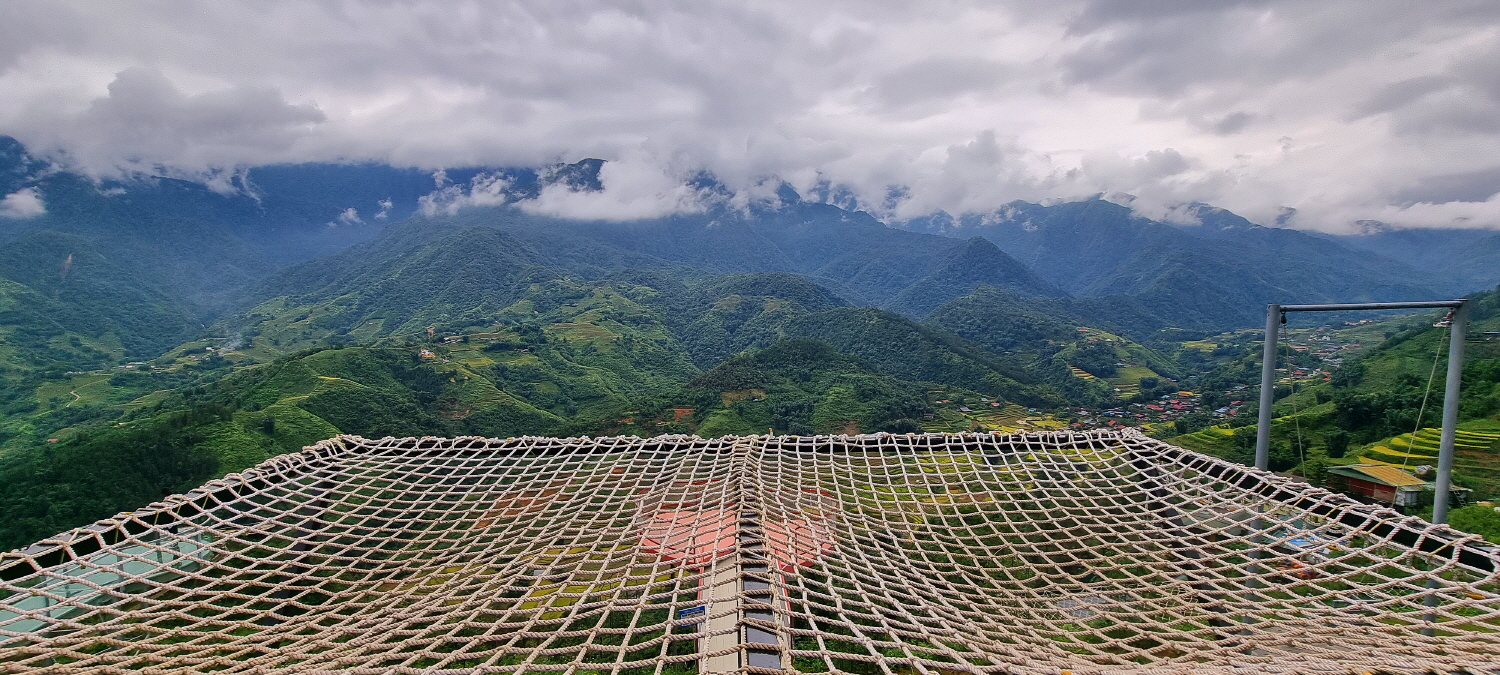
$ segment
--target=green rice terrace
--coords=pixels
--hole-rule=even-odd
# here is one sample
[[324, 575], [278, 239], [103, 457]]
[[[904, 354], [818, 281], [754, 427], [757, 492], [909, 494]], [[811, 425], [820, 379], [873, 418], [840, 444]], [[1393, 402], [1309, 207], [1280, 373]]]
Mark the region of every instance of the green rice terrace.
[[[1414, 433], [1404, 434], [1375, 443], [1361, 453], [1363, 459], [1374, 462], [1408, 467], [1423, 464], [1435, 464], [1438, 458], [1441, 430], [1436, 428], [1425, 428]], [[1457, 430], [1455, 436], [1456, 464], [1471, 469], [1491, 469], [1500, 468], [1500, 432], [1484, 432]]]
[[341, 436], [0, 558], [0, 672], [158, 672], [709, 673], [762, 671], [869, 673], [1178, 673], [1477, 670], [1494, 666], [1500, 647], [1500, 551], [1462, 533], [1127, 432], [823, 436], [381, 439]]

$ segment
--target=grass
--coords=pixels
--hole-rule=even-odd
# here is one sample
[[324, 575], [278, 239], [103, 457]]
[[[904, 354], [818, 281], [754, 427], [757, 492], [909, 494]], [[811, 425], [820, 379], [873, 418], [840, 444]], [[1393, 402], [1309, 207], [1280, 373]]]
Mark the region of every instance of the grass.
[[1168, 442], [1182, 447], [1220, 457], [1224, 456], [1233, 449], [1233, 429], [1223, 426], [1213, 426], [1190, 433], [1170, 438]]
[[1117, 395], [1123, 398], [1133, 396], [1139, 392], [1139, 379], [1146, 377], [1155, 377], [1160, 378], [1161, 376], [1150, 368], [1145, 366], [1128, 365], [1118, 368], [1116, 376], [1107, 380], [1113, 388], [1117, 389]]

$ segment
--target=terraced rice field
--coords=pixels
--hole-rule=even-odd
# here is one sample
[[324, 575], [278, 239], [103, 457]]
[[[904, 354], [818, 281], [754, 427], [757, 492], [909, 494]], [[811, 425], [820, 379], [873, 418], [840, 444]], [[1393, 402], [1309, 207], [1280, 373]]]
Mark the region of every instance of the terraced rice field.
[[1131, 365], [1118, 368], [1116, 376], [1108, 380], [1117, 391], [1117, 395], [1124, 397], [1129, 397], [1139, 393], [1139, 380], [1144, 377], [1161, 377], [1148, 367]]
[[[1367, 460], [1379, 463], [1410, 466], [1436, 463], [1439, 449], [1441, 430], [1437, 428], [1425, 428], [1413, 434], [1407, 433], [1376, 443], [1363, 453], [1363, 457]], [[1490, 469], [1500, 463], [1500, 433], [1458, 430], [1455, 437], [1456, 463], [1457, 468]]]
[[[1455, 471], [1462, 478], [1459, 482], [1487, 493], [1500, 489], [1500, 433], [1458, 430], [1455, 439]], [[1437, 465], [1441, 429], [1425, 428], [1414, 434], [1404, 434], [1376, 443], [1362, 453], [1360, 460], [1408, 468], [1422, 465]]]
[[1232, 448], [1234, 430], [1226, 427], [1214, 426], [1180, 436], [1172, 437], [1172, 443], [1180, 446], [1218, 456], [1225, 456]]
[[953, 433], [971, 431], [976, 423], [984, 429], [1010, 433], [1020, 430], [1055, 430], [1067, 428], [1067, 422], [1049, 414], [1028, 412], [1024, 407], [1011, 403], [999, 408], [989, 407], [987, 403], [981, 403], [969, 413], [962, 413], [952, 408], [939, 408], [936, 418], [922, 422], [924, 432]]

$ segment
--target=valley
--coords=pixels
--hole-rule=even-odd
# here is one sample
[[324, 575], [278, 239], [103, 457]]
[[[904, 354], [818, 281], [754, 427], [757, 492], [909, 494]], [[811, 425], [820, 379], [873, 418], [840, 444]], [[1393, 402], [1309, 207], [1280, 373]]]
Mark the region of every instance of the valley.
[[[419, 209], [419, 176], [376, 167], [290, 167], [268, 172], [260, 204], [174, 182], [120, 187], [123, 196], [65, 174], [41, 173], [31, 183], [56, 195], [57, 208], [32, 221], [0, 221], [0, 522], [0, 548], [19, 545], [258, 463], [332, 435], [548, 436], [899, 433], [1135, 427], [1176, 444], [1242, 462], [1255, 413], [1261, 313], [1267, 300], [1403, 299], [1429, 296], [1468, 282], [1425, 273], [1378, 274], [1399, 263], [1316, 237], [1258, 226], [1205, 207], [1198, 229], [1143, 220], [1109, 201], [1013, 206], [996, 217], [888, 223], [784, 190], [776, 202], [626, 222], [559, 220], [523, 208], [549, 180], [587, 191], [598, 165], [585, 162], [546, 172], [512, 170], [503, 204], [430, 212]], [[1437, 335], [1428, 316], [1331, 320], [1288, 330], [1287, 367], [1279, 386], [1272, 468], [1313, 478], [1332, 464], [1396, 461], [1392, 441], [1413, 430]], [[1500, 413], [1496, 354], [1476, 352], [1464, 405], [1466, 430], [1483, 437]], [[1458, 479], [1480, 497], [1500, 495], [1500, 477], [1482, 444], [1466, 448]], [[349, 201], [387, 199], [372, 184], [399, 196], [386, 223], [336, 226], [330, 219]], [[1496, 329], [1495, 293], [1476, 294], [1476, 328]], [[1271, 277], [1249, 272], [1265, 263], [1246, 251], [1274, 251], [1288, 268]], [[450, 171], [460, 181], [486, 173]]]

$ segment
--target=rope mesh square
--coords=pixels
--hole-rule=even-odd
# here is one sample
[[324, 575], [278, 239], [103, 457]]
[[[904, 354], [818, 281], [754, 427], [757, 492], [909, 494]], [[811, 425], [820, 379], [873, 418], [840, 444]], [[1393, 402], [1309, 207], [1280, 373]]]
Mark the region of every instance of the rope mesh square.
[[963, 673], [1500, 672], [1500, 552], [1475, 537], [1280, 477], [1184, 450], [1130, 431], [1011, 434], [605, 438], [334, 438], [152, 505], [0, 556], [0, 673], [605, 673], [634, 675], [724, 672]]

